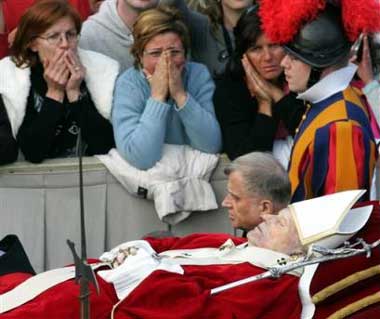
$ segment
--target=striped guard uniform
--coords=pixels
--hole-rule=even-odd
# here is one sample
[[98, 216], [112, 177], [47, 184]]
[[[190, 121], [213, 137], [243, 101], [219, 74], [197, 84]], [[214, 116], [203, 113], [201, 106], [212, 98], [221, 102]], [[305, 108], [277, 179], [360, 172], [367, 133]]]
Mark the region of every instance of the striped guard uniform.
[[340, 91], [317, 103], [312, 104], [296, 135], [289, 165], [289, 173], [292, 189], [292, 202], [299, 201], [340, 191], [360, 188], [369, 190], [364, 196], [368, 196], [373, 173], [377, 157], [376, 146], [370, 126], [367, 110], [353, 86], [348, 86], [344, 91]]

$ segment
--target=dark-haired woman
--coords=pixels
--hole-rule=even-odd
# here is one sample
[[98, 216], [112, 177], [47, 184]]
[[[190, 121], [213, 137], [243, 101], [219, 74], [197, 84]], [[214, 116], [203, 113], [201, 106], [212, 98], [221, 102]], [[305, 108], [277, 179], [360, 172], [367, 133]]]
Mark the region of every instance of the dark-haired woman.
[[114, 82], [118, 73], [118, 64], [109, 58], [93, 52], [78, 50], [77, 46], [81, 23], [78, 13], [66, 1], [56, 0], [40, 1], [30, 7], [21, 19], [12, 48], [12, 55], [0, 61], [0, 67], [2, 75], [0, 82], [1, 96], [0, 102], [6, 109], [13, 133], [26, 160], [37, 163], [47, 158], [68, 157], [75, 156], [78, 131], [81, 127], [83, 140], [83, 151], [85, 155], [103, 154], [114, 146], [112, 127], [108, 119], [111, 111]]
[[[241, 17], [234, 30], [235, 38], [235, 52], [233, 58], [229, 61], [226, 71], [223, 76], [218, 79], [214, 96], [215, 111], [221, 127], [222, 133], [224, 150], [231, 160], [239, 156], [254, 151], [274, 151], [274, 155], [286, 166], [290, 153], [292, 139], [288, 137], [288, 132], [292, 133], [304, 111], [302, 103], [296, 100], [294, 95], [287, 95], [283, 72], [280, 62], [284, 56], [284, 52], [281, 46], [269, 41], [261, 29], [261, 24], [257, 6], [253, 6]], [[287, 131], [284, 126], [279, 126], [280, 118], [287, 124]]]

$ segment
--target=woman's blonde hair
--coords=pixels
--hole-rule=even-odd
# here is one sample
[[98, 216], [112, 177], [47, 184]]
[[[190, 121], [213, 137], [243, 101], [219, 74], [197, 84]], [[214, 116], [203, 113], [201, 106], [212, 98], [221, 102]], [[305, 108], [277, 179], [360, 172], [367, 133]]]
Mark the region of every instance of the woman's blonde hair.
[[142, 12], [134, 24], [133, 29], [134, 43], [131, 48], [131, 53], [135, 59], [134, 65], [136, 68], [142, 66], [141, 59], [145, 46], [151, 39], [160, 34], [171, 32], [175, 33], [180, 37], [186, 55], [190, 45], [190, 38], [188, 30], [178, 10], [165, 6], [159, 6], [159, 7]]

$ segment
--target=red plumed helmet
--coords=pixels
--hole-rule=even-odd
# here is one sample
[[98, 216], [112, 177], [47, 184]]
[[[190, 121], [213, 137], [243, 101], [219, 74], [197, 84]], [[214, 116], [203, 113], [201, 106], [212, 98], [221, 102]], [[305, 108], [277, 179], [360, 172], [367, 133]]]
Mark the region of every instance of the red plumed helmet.
[[302, 61], [316, 68], [325, 68], [338, 63], [348, 57], [351, 45], [362, 32], [372, 33], [380, 30], [380, 7], [379, 0], [261, 0], [259, 14], [261, 18], [263, 31], [270, 40], [284, 45], [285, 50]]
[[262, 27], [265, 34], [274, 42], [283, 44], [291, 41], [305, 23], [315, 19], [320, 12], [324, 9], [326, 4], [324, 0], [260, 0], [260, 6], [259, 13], [262, 23]]
[[341, 0], [343, 22], [346, 33], [348, 37], [352, 42], [355, 41], [362, 32], [369, 33], [376, 32], [380, 31], [380, 4], [379, 0]]
[[283, 0], [261, 0], [259, 13], [262, 23], [263, 32], [273, 41], [282, 44], [290, 42], [305, 24], [315, 19], [321, 11], [325, 9], [327, 2], [341, 7], [342, 19], [346, 35], [351, 42], [354, 42], [362, 32], [369, 33], [380, 31], [380, 0]]

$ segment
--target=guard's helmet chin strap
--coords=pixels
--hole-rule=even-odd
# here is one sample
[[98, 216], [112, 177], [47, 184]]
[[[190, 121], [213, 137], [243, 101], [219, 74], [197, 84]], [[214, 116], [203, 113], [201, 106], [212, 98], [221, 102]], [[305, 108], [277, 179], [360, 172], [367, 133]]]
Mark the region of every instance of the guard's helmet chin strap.
[[307, 84], [307, 89], [308, 89], [318, 82], [321, 79], [322, 69], [312, 67], [311, 70]]

